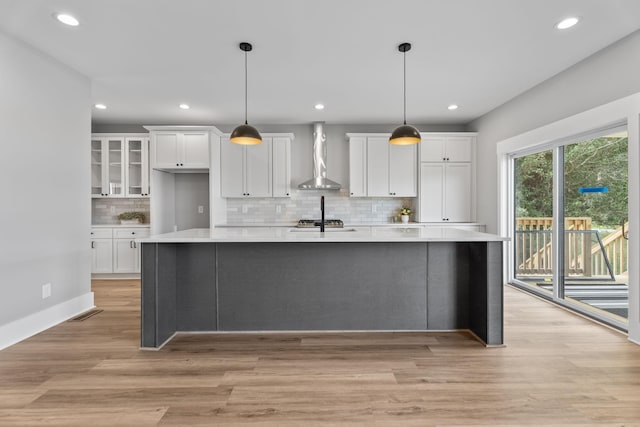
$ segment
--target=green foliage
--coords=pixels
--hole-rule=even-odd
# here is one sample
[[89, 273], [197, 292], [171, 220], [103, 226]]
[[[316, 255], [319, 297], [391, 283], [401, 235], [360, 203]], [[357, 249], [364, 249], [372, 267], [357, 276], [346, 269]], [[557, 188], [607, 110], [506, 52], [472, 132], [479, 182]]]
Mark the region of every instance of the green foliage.
[[138, 220], [142, 223], [144, 223], [145, 219], [145, 214], [142, 212], [130, 211], [132, 212], [124, 212], [120, 214], [116, 217], [120, 220]]
[[[566, 146], [564, 154], [565, 158], [565, 217], [591, 217], [594, 224], [615, 228], [627, 219], [628, 190], [627, 137], [604, 137]], [[521, 217], [552, 217], [552, 151], [546, 151], [517, 159], [515, 163], [516, 203], [516, 216]], [[602, 187], [608, 187], [608, 193], [578, 193], [580, 187]]]

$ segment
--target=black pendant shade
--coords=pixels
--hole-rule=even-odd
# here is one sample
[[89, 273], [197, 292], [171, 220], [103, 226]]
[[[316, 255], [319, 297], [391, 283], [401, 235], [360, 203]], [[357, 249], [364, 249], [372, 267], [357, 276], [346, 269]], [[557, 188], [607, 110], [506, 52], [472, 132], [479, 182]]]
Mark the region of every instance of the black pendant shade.
[[421, 136], [418, 130], [414, 127], [410, 125], [404, 125], [400, 126], [394, 130], [390, 138], [390, 143], [396, 145], [410, 145], [419, 143], [421, 140]]
[[239, 43], [239, 47], [245, 54], [245, 123], [235, 128], [231, 134], [230, 139], [232, 143], [243, 145], [256, 145], [262, 143], [262, 138], [257, 129], [252, 126], [248, 125], [247, 118], [247, 73], [247, 52], [252, 51], [252, 44], [245, 42]]
[[235, 128], [231, 134], [230, 139], [231, 142], [242, 145], [256, 145], [262, 143], [262, 138], [257, 129], [252, 126], [247, 124], [243, 124]]
[[404, 117], [404, 124], [394, 130], [389, 140], [389, 143], [395, 145], [411, 145], [419, 143], [421, 140], [420, 132], [414, 127], [406, 124], [406, 52], [411, 49], [411, 44], [405, 42], [398, 45], [398, 50], [403, 53], [403, 62], [404, 66], [403, 83]]

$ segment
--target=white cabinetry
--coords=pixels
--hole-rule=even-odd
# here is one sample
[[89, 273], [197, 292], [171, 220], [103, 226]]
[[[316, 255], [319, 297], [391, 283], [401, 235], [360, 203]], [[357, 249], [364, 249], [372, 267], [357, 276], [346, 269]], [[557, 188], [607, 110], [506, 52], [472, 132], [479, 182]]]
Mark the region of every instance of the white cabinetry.
[[221, 138], [221, 172], [220, 181], [222, 197], [231, 198], [264, 197], [290, 197], [290, 145], [293, 135], [288, 134], [284, 136], [273, 136], [263, 135], [262, 144], [250, 146], [244, 146], [231, 143], [227, 135]]
[[92, 173], [91, 182], [91, 193], [92, 197], [120, 197], [124, 196], [125, 166], [125, 155], [124, 148], [125, 138], [121, 136], [106, 136], [92, 135], [91, 144], [91, 169]]
[[126, 197], [145, 197], [149, 196], [149, 137], [137, 137], [129, 136], [125, 138], [125, 165], [126, 163], [125, 174], [126, 189], [125, 193]]
[[99, 229], [92, 229], [91, 236], [92, 265], [91, 270], [92, 273], [112, 273], [112, 228], [101, 228]]
[[91, 193], [92, 197], [149, 197], [149, 155], [148, 150], [149, 140], [148, 136], [135, 134], [128, 135], [124, 134], [93, 134], [91, 141]]
[[355, 197], [415, 197], [417, 193], [417, 149], [415, 145], [409, 146], [398, 146], [389, 144], [389, 134], [346, 134], [349, 138], [350, 165], [350, 196]]
[[92, 228], [91, 234], [92, 236], [91, 246], [92, 250], [92, 273], [140, 273], [140, 245], [134, 241], [139, 238], [148, 237], [150, 233], [148, 227], [116, 227], [110, 228], [108, 227]]
[[291, 192], [291, 156], [290, 152], [291, 148], [291, 138], [287, 137], [273, 137], [272, 142], [272, 155], [273, 197], [289, 197]]
[[473, 162], [473, 148], [475, 144], [475, 136], [446, 136], [442, 134], [434, 135], [422, 134], [422, 142], [420, 145], [420, 162], [441, 162], [445, 161], [456, 162]]
[[207, 130], [177, 131], [166, 130], [168, 131], [152, 131], [152, 137], [151, 150], [152, 168], [156, 169], [165, 170], [209, 169], [209, 154], [210, 134]]
[[422, 134], [422, 142], [420, 146], [420, 190], [418, 220], [422, 222], [472, 222], [475, 215], [475, 189], [474, 184], [475, 134]]

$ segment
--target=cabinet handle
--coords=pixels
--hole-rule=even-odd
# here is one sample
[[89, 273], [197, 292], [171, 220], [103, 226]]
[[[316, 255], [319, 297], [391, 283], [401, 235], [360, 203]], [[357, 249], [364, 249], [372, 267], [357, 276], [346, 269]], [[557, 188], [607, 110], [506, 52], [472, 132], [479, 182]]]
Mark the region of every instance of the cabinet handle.
[[135, 232], [131, 232], [132, 235], [135, 235]]
[[446, 161], [446, 158], [444, 157], [441, 159], [444, 161]]
[[91, 243], [91, 248], [94, 249], [95, 247], [95, 243], [93, 240]]
[[288, 196], [291, 194], [287, 193], [285, 194]]
[[180, 163], [180, 166], [184, 166], [184, 164], [182, 163]]
[[137, 248], [137, 244], [134, 240], [133, 245], [135, 250]]

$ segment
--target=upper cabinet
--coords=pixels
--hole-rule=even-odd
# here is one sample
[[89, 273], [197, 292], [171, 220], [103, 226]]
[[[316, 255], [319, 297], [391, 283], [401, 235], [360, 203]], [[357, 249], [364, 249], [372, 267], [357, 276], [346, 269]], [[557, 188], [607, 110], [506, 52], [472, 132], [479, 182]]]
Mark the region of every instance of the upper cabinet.
[[149, 171], [148, 164], [149, 157], [148, 152], [149, 138], [145, 135], [105, 134], [93, 134], [91, 141], [91, 197], [147, 197], [149, 193]]
[[126, 190], [126, 196], [131, 197], [142, 197], [149, 196], [149, 137], [125, 137], [126, 167], [125, 172]]
[[157, 169], [174, 171], [192, 169], [209, 169], [209, 156], [210, 134], [208, 130], [187, 130], [183, 131], [167, 130], [152, 131], [151, 152], [151, 158], [152, 168]]
[[349, 138], [350, 193], [351, 197], [417, 197], [417, 149], [416, 145], [400, 146], [389, 144], [389, 134], [346, 134]]
[[422, 134], [422, 142], [420, 145], [420, 162], [472, 162], [473, 158], [473, 149], [475, 141], [475, 136], [467, 136], [438, 134], [434, 135]]
[[221, 172], [220, 181], [222, 197], [230, 198], [265, 197], [290, 197], [290, 146], [293, 134], [263, 134], [263, 140], [261, 144], [249, 146], [244, 146], [231, 143], [228, 136], [222, 137], [220, 142], [221, 160]]

